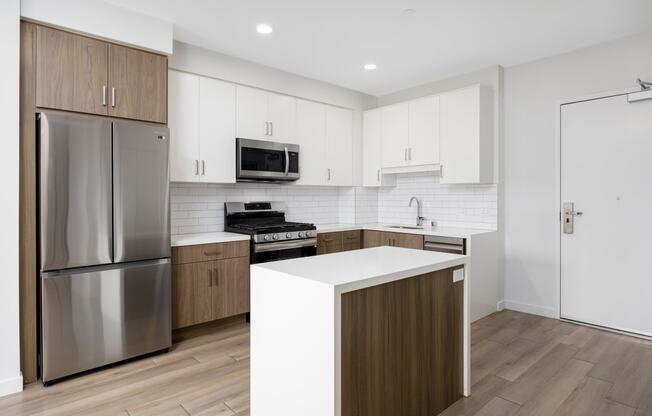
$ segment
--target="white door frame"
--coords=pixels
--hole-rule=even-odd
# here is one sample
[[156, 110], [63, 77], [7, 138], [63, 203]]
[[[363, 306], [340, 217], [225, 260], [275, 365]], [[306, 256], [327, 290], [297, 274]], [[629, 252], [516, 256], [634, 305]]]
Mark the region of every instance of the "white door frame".
[[641, 92], [640, 88], [634, 87], [620, 90], [597, 93], [589, 95], [559, 100], [555, 105], [555, 195], [556, 205], [553, 212], [558, 213], [559, 217], [557, 238], [555, 240], [555, 255], [554, 262], [556, 273], [556, 284], [554, 305], [555, 313], [555, 318], [559, 320], [561, 313], [561, 241], [563, 230], [563, 225], [561, 219], [561, 153], [561, 109], [562, 105], [605, 98], [632, 93]]

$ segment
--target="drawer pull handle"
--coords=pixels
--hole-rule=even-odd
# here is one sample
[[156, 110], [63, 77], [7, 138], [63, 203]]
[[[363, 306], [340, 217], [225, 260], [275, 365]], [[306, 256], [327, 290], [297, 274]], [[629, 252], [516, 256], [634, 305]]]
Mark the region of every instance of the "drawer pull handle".
[[204, 251], [204, 255], [209, 256], [219, 255], [222, 253], [219, 251]]

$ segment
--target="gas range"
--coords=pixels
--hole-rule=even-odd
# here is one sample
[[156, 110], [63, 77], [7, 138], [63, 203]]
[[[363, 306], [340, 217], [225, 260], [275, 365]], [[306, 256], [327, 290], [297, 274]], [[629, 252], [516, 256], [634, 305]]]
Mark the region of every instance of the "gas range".
[[288, 207], [282, 202], [226, 202], [225, 207], [225, 231], [251, 235], [251, 263], [257, 263], [312, 255], [316, 254], [316, 227], [310, 223], [289, 222], [284, 219]]

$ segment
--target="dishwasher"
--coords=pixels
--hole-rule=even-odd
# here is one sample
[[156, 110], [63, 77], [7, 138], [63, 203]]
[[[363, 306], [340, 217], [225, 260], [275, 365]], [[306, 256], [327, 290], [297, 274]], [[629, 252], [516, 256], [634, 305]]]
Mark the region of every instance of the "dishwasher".
[[466, 242], [464, 238], [455, 237], [433, 236], [425, 236], [424, 243], [424, 250], [449, 253], [464, 255], [466, 254]]

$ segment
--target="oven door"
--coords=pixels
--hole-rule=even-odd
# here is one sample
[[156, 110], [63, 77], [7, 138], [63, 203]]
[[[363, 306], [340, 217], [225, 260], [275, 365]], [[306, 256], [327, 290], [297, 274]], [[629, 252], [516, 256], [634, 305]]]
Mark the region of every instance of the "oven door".
[[278, 143], [266, 141], [236, 138], [236, 151], [237, 181], [250, 181], [254, 180], [263, 181], [293, 181], [299, 179], [299, 145]]
[[251, 262], [252, 264], [283, 260], [316, 255], [317, 251], [317, 242], [315, 238], [310, 239], [294, 240], [278, 242], [264, 243], [258, 243], [253, 245]]

